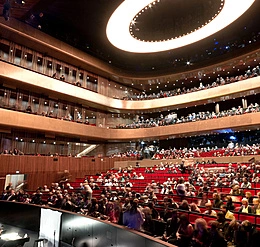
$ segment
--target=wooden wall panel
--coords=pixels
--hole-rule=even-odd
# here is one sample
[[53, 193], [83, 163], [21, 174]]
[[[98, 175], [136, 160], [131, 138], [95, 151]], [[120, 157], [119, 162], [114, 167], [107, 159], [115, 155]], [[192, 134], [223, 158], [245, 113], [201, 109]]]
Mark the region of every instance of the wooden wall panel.
[[15, 174], [17, 170], [22, 174], [27, 174], [27, 189], [34, 190], [40, 186], [47, 184], [48, 186], [53, 182], [58, 182], [63, 174], [64, 170], [68, 170], [72, 176], [70, 181], [75, 181], [76, 178], [83, 178], [87, 175], [93, 175], [99, 172], [104, 172], [114, 167], [114, 162], [120, 160], [129, 160], [125, 158], [111, 158], [107, 157], [101, 158], [93, 158], [85, 157], [81, 158], [69, 157], [55, 157], [33, 156], [22, 156], [0, 155], [0, 177], [4, 177], [8, 174]]

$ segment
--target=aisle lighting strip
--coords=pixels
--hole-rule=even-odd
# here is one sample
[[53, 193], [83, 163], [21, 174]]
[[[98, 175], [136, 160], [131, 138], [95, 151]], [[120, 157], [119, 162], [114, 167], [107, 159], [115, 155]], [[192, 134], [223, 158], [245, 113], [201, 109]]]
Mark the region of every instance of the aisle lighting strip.
[[135, 53], [151, 53], [165, 51], [174, 49], [188, 45], [196, 42], [210, 36], [226, 27], [236, 20], [242, 15], [251, 7], [255, 0], [225, 0], [223, 7], [216, 17], [207, 24], [200, 28], [186, 35], [161, 41], [154, 41], [152, 42], [139, 40], [133, 37], [130, 33], [129, 28], [141, 11], [158, 2], [161, 0], [125, 0], [115, 11], [110, 18], [107, 25], [106, 32], [109, 41], [116, 47], [122, 50]]

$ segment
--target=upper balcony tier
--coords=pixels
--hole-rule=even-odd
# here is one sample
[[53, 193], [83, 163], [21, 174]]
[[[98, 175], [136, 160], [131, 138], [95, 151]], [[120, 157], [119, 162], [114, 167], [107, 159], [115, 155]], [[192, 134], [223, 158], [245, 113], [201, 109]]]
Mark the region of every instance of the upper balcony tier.
[[114, 112], [136, 112], [140, 111], [145, 112], [153, 112], [171, 110], [216, 102], [249, 95], [258, 94], [260, 91], [260, 77], [256, 77], [234, 83], [190, 93], [171, 97], [152, 100], [133, 101], [116, 99], [108, 97], [62, 81], [57, 80], [29, 70], [1, 61], [0, 62], [0, 76], [1, 82], [5, 85], [20, 88], [27, 90], [45, 94], [51, 97], [76, 103], [102, 110]]

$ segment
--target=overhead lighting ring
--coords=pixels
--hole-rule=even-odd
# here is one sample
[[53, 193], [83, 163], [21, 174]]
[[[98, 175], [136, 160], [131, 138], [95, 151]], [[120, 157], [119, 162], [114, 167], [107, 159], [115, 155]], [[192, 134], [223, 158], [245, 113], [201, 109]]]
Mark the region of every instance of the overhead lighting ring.
[[136, 15], [146, 7], [155, 2], [154, 0], [125, 0], [114, 12], [110, 18], [107, 25], [106, 32], [109, 41], [116, 47], [122, 50], [135, 53], [152, 53], [170, 50], [182, 47], [196, 42], [206, 38], [223, 29], [235, 21], [249, 9], [256, 0], [225, 0], [223, 8], [213, 20], [207, 24], [193, 32], [183, 36], [168, 40], [151, 42], [138, 40], [133, 37], [129, 31], [129, 27]]

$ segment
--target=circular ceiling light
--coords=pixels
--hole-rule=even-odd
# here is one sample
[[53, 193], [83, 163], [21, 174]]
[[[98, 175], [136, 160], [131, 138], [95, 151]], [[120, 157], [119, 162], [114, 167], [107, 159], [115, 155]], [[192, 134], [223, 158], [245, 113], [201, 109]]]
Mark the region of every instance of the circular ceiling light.
[[110, 18], [107, 25], [106, 32], [109, 41], [116, 47], [122, 50], [135, 53], [151, 53], [171, 50], [191, 44], [203, 39], [225, 28], [237, 19], [248, 10], [255, 0], [225, 0], [223, 8], [213, 20], [207, 24], [193, 32], [183, 36], [174, 39], [163, 41], [157, 41], [151, 42], [138, 40], [133, 37], [129, 31], [129, 27], [138, 13], [150, 5], [161, 1], [147, 0], [125, 0], [115, 11]]

